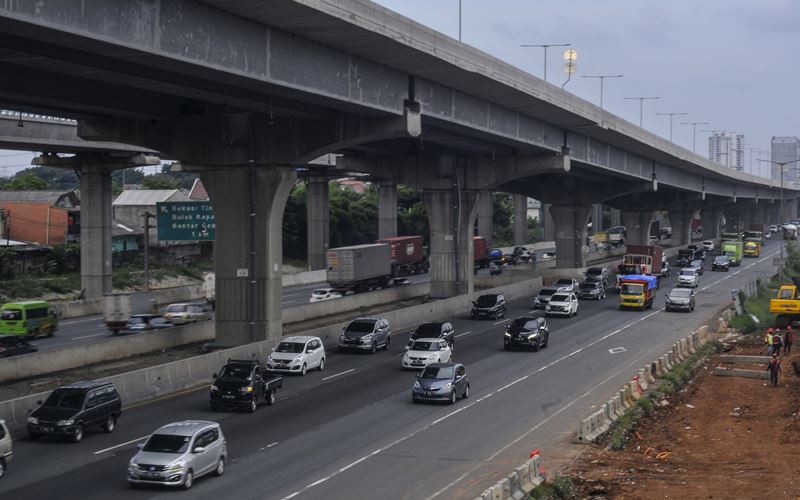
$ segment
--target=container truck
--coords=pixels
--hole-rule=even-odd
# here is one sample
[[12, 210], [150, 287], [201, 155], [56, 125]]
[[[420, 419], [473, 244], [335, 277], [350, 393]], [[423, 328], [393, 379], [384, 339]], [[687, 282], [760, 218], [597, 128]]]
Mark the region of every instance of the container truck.
[[386, 287], [390, 282], [392, 269], [391, 264], [391, 246], [387, 244], [366, 244], [353, 246], [328, 249], [326, 254], [327, 262], [327, 280], [333, 289], [343, 294], [350, 291], [357, 293], [380, 287]]
[[608, 237], [608, 242], [610, 245], [615, 247], [624, 244], [626, 232], [626, 228], [623, 226], [615, 226], [607, 229]]
[[215, 307], [215, 272], [204, 272], [203, 275], [202, 291], [203, 297], [206, 301], [211, 307], [213, 310]]
[[623, 257], [622, 263], [618, 265], [617, 273], [618, 277], [617, 289], [621, 287], [620, 276], [641, 274], [653, 276], [657, 278], [656, 286], [660, 288], [660, 278], [668, 274], [670, 268], [663, 266], [664, 258], [663, 247], [655, 245], [627, 245], [627, 252]]
[[391, 267], [391, 277], [397, 277], [428, 272], [429, 264], [423, 250], [423, 240], [422, 236], [398, 236], [377, 240], [376, 243], [390, 245]]
[[743, 236], [744, 240], [753, 240], [758, 241], [762, 246], [764, 243], [764, 236], [768, 230], [765, 224], [760, 223], [756, 224], [750, 224], [749, 230], [744, 232]]
[[475, 268], [484, 268], [488, 267], [490, 259], [488, 253], [488, 246], [484, 237], [476, 236], [473, 239], [473, 244], [474, 262]]
[[748, 257], [755, 258], [760, 256], [761, 247], [761, 243], [756, 240], [746, 240], [743, 245], [743, 253], [744, 257]]
[[115, 335], [126, 328], [128, 320], [134, 315], [141, 314], [153, 313], [154, 304], [151, 293], [147, 292], [138, 292], [134, 293], [112, 293], [104, 295], [104, 320], [108, 329]]
[[740, 266], [743, 255], [743, 241], [724, 241], [721, 246], [720, 253], [728, 257], [731, 266]]
[[798, 234], [798, 229], [796, 225], [792, 224], [784, 224], [782, 228], [783, 234], [783, 240], [797, 240]]
[[636, 274], [634, 275], [625, 275], [620, 278], [620, 288], [619, 309], [633, 308], [638, 309], [643, 311], [648, 308], [652, 308], [658, 286], [658, 278], [654, 276]]

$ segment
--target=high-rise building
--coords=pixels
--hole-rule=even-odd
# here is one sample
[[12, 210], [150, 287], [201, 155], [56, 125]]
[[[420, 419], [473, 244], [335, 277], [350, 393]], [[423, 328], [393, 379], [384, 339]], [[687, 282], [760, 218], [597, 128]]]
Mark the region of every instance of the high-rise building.
[[715, 132], [709, 139], [708, 143], [709, 147], [709, 159], [727, 167], [743, 171], [744, 165], [744, 135], [724, 132]]
[[800, 155], [800, 138], [796, 137], [777, 137], [773, 136], [771, 140], [771, 164], [772, 180], [780, 180], [780, 166], [775, 163], [781, 163], [798, 162], [785, 166], [783, 177], [784, 181], [796, 181], [798, 178], [797, 169], [800, 168]]

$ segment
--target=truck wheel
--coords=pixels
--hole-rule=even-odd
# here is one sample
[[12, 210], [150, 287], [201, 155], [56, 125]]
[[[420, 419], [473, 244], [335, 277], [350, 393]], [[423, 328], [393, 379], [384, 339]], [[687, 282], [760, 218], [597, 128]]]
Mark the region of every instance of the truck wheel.
[[276, 395], [274, 390], [270, 390], [267, 395], [266, 400], [266, 405], [271, 406], [275, 405], [276, 401]]
[[370, 353], [374, 355], [377, 351], [377, 345], [374, 341], [371, 346], [371, 350]]
[[253, 397], [247, 409], [249, 413], [255, 413], [257, 409], [257, 402], [255, 397]]

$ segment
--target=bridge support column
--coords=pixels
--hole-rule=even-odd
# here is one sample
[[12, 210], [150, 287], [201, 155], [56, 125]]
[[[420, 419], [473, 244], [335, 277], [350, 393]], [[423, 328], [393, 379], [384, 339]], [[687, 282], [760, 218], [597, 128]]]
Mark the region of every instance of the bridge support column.
[[105, 167], [88, 166], [80, 168], [81, 176], [80, 180], [81, 194], [80, 216], [81, 288], [86, 299], [98, 298], [112, 291], [112, 192], [111, 169]]
[[493, 233], [493, 193], [490, 191], [480, 191], [477, 203], [477, 225], [478, 235], [484, 238], [489, 246], [491, 245]]
[[472, 293], [474, 268], [473, 255], [473, 222], [475, 218], [479, 193], [474, 191], [438, 190], [423, 190], [423, 198], [430, 225], [430, 254], [431, 298], [446, 298], [464, 294]]
[[541, 222], [543, 229], [543, 240], [548, 242], [555, 241], [555, 225], [553, 217], [551, 211], [552, 205], [543, 203], [541, 205]]
[[672, 229], [672, 236], [671, 238], [673, 246], [683, 246], [688, 245], [691, 241], [691, 227], [695, 212], [694, 210], [689, 211], [669, 211], [669, 219]]
[[282, 335], [281, 306], [282, 247], [282, 221], [287, 199], [295, 183], [296, 175], [293, 170], [274, 168], [225, 167], [220, 169], [200, 171], [200, 176], [209, 193], [216, 221], [215, 260], [216, 286], [216, 340], [219, 345], [231, 346], [271, 339], [279, 339]]
[[798, 218], [798, 199], [787, 199], [789, 198], [783, 200], [783, 211], [781, 223], [794, 219]]
[[619, 209], [611, 208], [610, 211], [610, 227], [617, 226], [621, 225], [621, 212]]
[[633, 212], [621, 212], [622, 225], [626, 227], [626, 244], [637, 245], [647, 245], [649, 242], [649, 233], [650, 225], [652, 220], [653, 212], [649, 210], [641, 210]]
[[565, 206], [551, 205], [550, 210], [555, 226], [556, 258], [556, 268], [581, 268], [586, 266], [585, 257], [588, 250], [585, 245], [586, 237], [586, 225], [592, 209], [590, 204]]
[[319, 270], [327, 268], [326, 253], [329, 246], [330, 236], [330, 212], [328, 179], [326, 175], [316, 176], [312, 175], [308, 178], [306, 202], [307, 212], [307, 255], [309, 270]]
[[397, 187], [396, 183], [388, 181], [380, 181], [378, 184], [378, 235], [379, 239], [388, 238], [398, 236], [398, 200]]
[[701, 216], [703, 232], [703, 238], [709, 240], [716, 240], [719, 238], [720, 212], [716, 210], [707, 210], [701, 210]]
[[604, 212], [602, 204], [598, 203], [593, 205], [592, 220], [592, 232], [596, 233], [597, 232], [603, 231], [604, 227], [603, 220], [603, 214]]
[[515, 194], [513, 198], [514, 204], [514, 244], [517, 246], [521, 246], [527, 244], [527, 196]]

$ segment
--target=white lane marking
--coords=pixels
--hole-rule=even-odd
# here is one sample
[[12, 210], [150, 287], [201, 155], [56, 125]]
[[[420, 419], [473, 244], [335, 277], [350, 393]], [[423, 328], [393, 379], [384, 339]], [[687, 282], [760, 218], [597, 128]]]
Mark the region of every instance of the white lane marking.
[[284, 293], [282, 294], [284, 298], [299, 295], [304, 295], [304, 293], [300, 292], [296, 292], [292, 293]]
[[608, 350], [610, 354], [616, 354], [626, 352], [626, 349], [623, 347], [617, 347]]
[[107, 448], [94, 452], [94, 455], [102, 454], [103, 453], [122, 447], [132, 444], [136, 442], [146, 440], [150, 435], [146, 435], [132, 440], [127, 442], [123, 443]]
[[66, 322], [62, 322], [59, 324], [63, 326], [65, 325], [69, 325], [81, 323], [88, 322], [92, 321], [103, 322], [103, 318], [88, 318], [90, 319], [85, 319]]
[[322, 378], [321, 380], [324, 381], [355, 371], [355, 368], [331, 375], [327, 377]]
[[511, 321], [510, 317], [509, 319], [504, 319], [504, 320], [493, 323], [495, 325], [497, 325], [505, 323]]
[[274, 442], [260, 448], [259, 451], [263, 451], [263, 450], [271, 448], [279, 444], [278, 442]]
[[74, 337], [70, 339], [71, 341], [80, 340], [96, 337], [101, 336], [107, 335], [107, 332], [103, 332], [101, 333], [95, 334], [77, 337]]
[[456, 337], [454, 338], [458, 338], [469, 334], [473, 332], [469, 331], [468, 331], [454, 336]]

